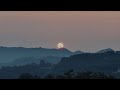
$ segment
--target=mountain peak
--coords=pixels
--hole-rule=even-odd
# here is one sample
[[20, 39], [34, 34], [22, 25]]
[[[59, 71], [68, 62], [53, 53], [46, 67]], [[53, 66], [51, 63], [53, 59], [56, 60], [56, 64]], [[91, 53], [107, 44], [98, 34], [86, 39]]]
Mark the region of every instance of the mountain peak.
[[113, 49], [109, 48], [105, 49], [104, 49], [97, 52], [98, 53], [103, 53], [111, 51], [115, 51]]
[[72, 52], [66, 48], [61, 48], [57, 50], [68, 52]]
[[78, 50], [73, 53], [75, 54], [82, 54], [83, 52], [79, 50]]

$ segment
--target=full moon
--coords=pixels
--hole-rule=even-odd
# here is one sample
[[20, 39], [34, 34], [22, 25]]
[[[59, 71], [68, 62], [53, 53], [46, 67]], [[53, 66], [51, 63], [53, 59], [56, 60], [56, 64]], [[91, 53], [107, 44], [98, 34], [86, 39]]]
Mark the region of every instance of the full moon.
[[57, 45], [58, 49], [64, 48], [64, 44], [62, 43], [58, 43]]

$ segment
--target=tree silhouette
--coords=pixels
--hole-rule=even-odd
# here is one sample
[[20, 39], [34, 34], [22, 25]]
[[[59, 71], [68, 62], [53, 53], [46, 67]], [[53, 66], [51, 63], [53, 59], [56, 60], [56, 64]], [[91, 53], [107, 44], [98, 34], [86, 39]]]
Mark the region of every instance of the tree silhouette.
[[20, 75], [19, 78], [20, 79], [34, 79], [33, 75], [29, 73], [24, 73]]
[[73, 79], [75, 75], [73, 70], [69, 70], [69, 71], [64, 73], [65, 80], [66, 79]]
[[48, 74], [48, 75], [43, 78], [45, 79], [55, 79], [55, 75]]

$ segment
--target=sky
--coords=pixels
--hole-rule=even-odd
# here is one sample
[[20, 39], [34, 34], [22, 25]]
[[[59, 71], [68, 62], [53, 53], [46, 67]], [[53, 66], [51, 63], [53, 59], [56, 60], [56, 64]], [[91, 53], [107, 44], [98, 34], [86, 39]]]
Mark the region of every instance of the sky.
[[65, 47], [66, 48], [72, 51], [81, 50], [81, 51], [92, 52], [98, 51], [102, 49], [109, 48], [111, 48], [115, 50], [120, 50], [120, 11], [0, 11], [0, 46], [17, 47], [34, 47], [53, 48], [57, 48], [57, 43], [62, 42], [64, 43]]

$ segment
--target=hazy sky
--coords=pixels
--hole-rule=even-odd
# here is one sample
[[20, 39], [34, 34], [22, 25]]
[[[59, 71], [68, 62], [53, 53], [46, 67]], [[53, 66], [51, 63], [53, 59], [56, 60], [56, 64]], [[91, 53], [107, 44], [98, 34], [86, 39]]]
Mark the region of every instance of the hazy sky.
[[63, 42], [66, 48], [73, 51], [79, 50], [86, 51], [97, 51], [101, 49], [108, 48], [112, 48], [115, 50], [120, 50], [120, 11], [36, 11], [0, 11], [0, 46], [7, 46], [18, 47], [16, 46], [23, 47], [37, 47], [52, 48], [56, 48], [57, 43], [59, 42]]

